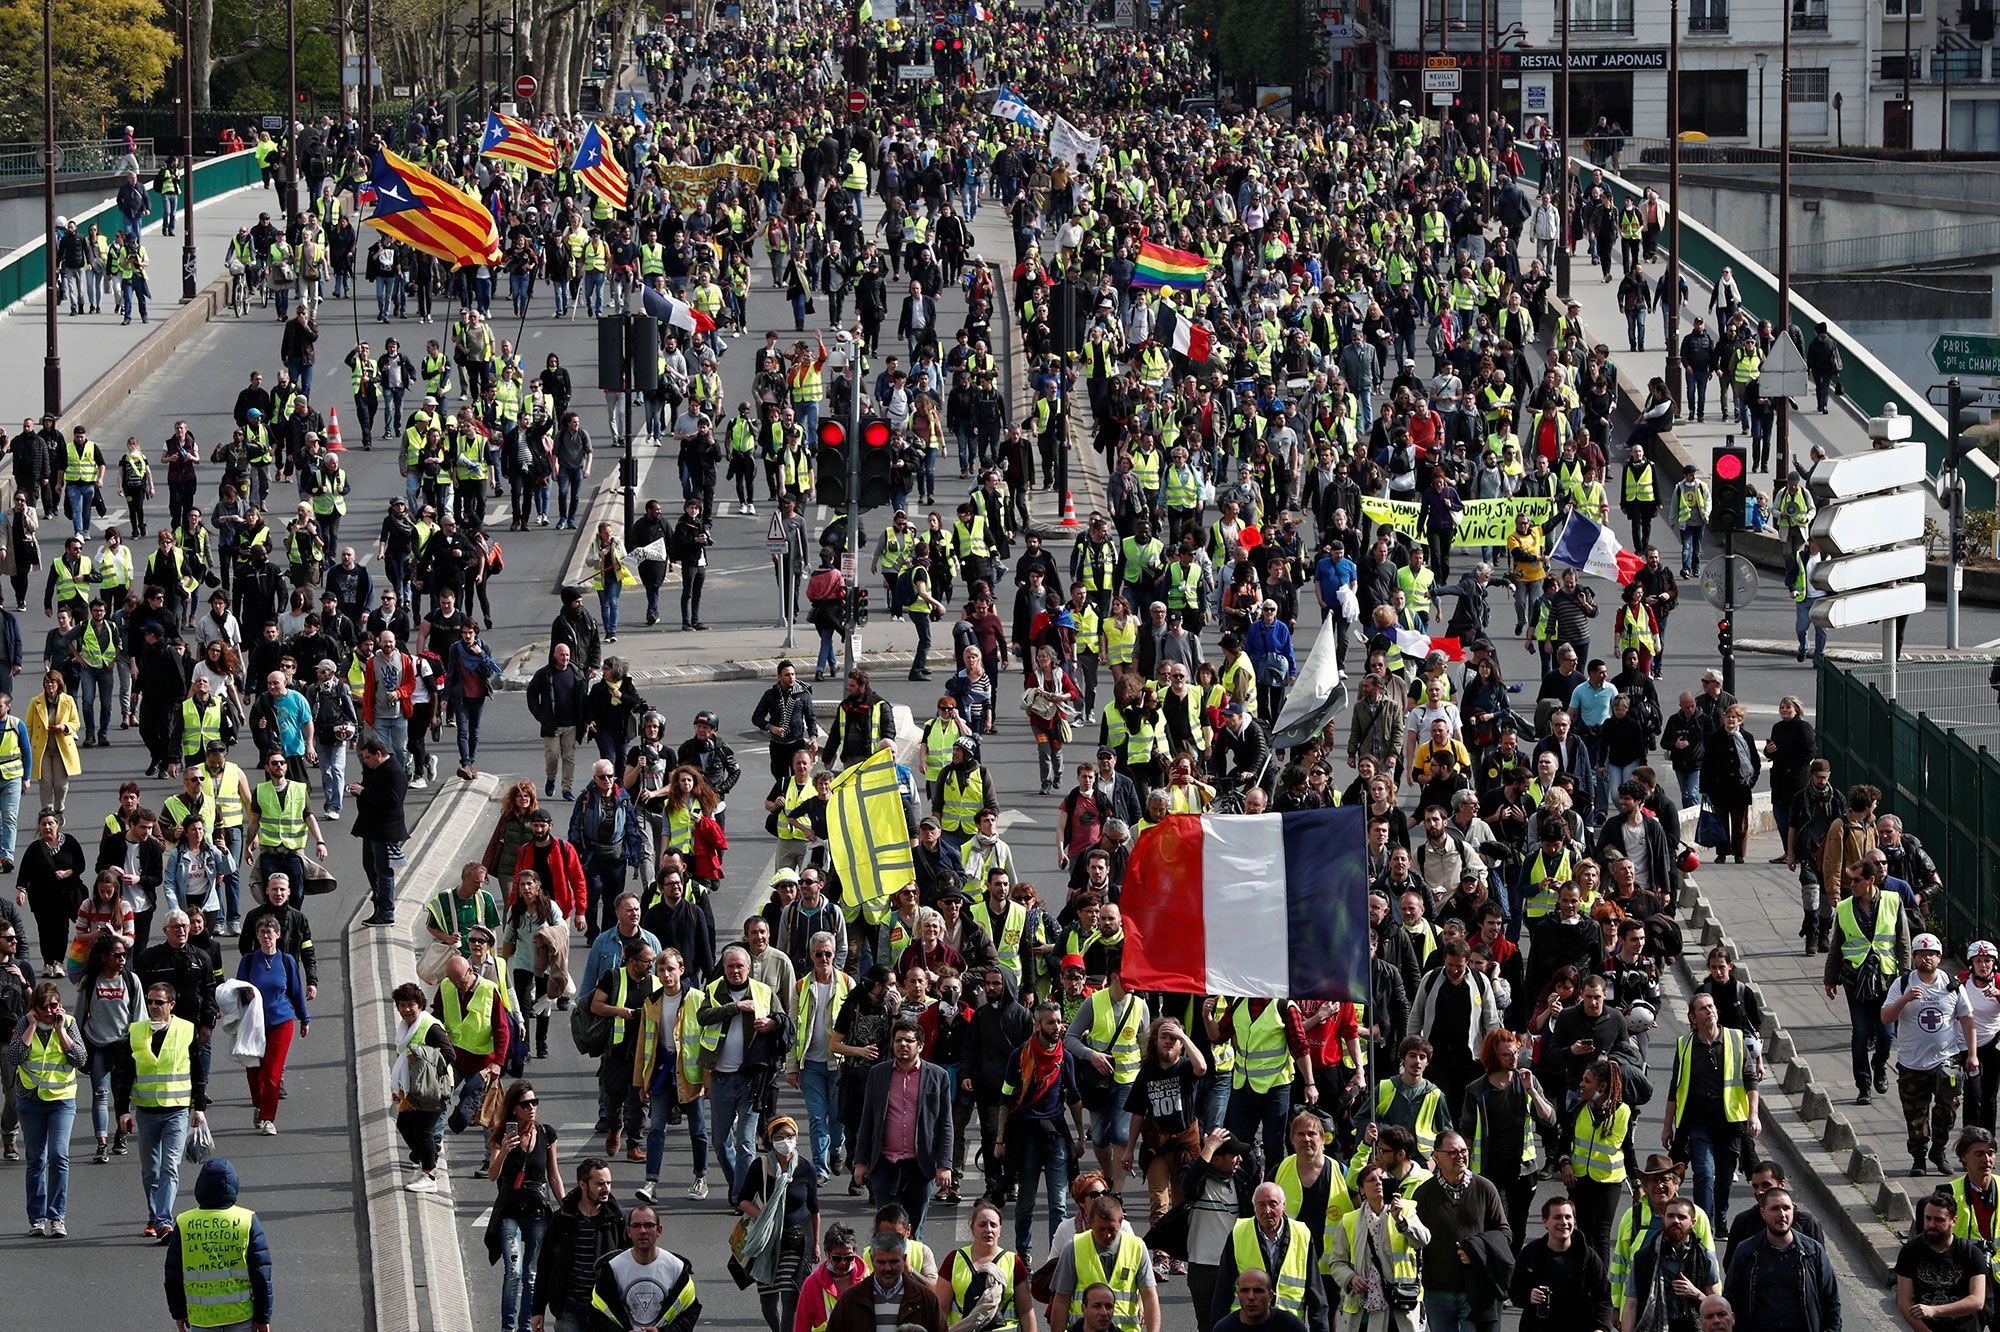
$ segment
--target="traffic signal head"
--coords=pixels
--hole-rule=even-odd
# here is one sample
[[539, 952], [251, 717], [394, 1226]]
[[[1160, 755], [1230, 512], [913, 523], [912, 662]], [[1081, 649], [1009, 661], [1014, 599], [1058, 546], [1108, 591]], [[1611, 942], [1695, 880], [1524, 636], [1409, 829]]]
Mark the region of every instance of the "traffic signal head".
[[847, 502], [848, 463], [846, 446], [847, 434], [845, 423], [837, 420], [823, 420], [818, 423], [815, 468], [815, 497], [818, 503], [833, 509], [844, 509]]
[[864, 510], [891, 504], [893, 495], [895, 451], [891, 448], [893, 433], [888, 423], [879, 417], [866, 417], [860, 423], [859, 489], [858, 502]]
[[1711, 466], [1713, 489], [1709, 526], [1715, 531], [1736, 531], [1742, 529], [1749, 489], [1748, 453], [1746, 449], [1727, 444], [1714, 447]]
[[1980, 423], [1972, 402], [1972, 395], [1957, 391], [1947, 409], [1949, 417], [1947, 435], [1947, 446], [1944, 467], [1957, 468], [1967, 456], [1979, 449], [1981, 441], [1969, 432]]
[[1718, 648], [1721, 655], [1726, 657], [1731, 654], [1733, 646], [1731, 619], [1726, 616], [1718, 622]]

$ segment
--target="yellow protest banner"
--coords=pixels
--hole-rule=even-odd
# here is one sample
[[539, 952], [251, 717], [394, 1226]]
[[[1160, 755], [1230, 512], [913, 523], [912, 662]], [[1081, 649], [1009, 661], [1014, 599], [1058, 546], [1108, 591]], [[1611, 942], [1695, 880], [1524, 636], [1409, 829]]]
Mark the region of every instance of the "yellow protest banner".
[[[1515, 528], [1517, 517], [1525, 513], [1535, 524], [1545, 524], [1555, 513], [1555, 501], [1541, 497], [1510, 497], [1467, 501], [1459, 515], [1453, 538], [1453, 548], [1503, 546]], [[1413, 540], [1417, 539], [1420, 505], [1416, 502], [1363, 497], [1361, 507], [1364, 517], [1395, 529]]]

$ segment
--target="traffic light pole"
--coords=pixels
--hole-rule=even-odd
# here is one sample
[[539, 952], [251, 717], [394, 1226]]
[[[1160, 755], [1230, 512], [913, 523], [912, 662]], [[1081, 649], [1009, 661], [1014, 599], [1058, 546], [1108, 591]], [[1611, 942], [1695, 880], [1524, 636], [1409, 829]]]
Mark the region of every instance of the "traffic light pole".
[[849, 625], [844, 640], [844, 675], [853, 672], [856, 662], [856, 622], [860, 601], [860, 575], [861, 563], [859, 490], [860, 486], [860, 420], [862, 349], [858, 340], [850, 338], [848, 344], [849, 407], [846, 444], [847, 483], [846, 496], [846, 546], [852, 557], [853, 575], [848, 584]]
[[1947, 441], [1946, 459], [1949, 465], [1940, 477], [1950, 486], [1944, 497], [1947, 509], [1949, 542], [1945, 587], [1946, 643], [1948, 649], [1958, 649], [1960, 636], [1960, 603], [1959, 586], [1963, 556], [1963, 491], [1956, 459], [1957, 435], [1964, 417], [1964, 398], [1960, 380], [1955, 376], [1948, 380], [1948, 424], [1953, 437]]
[[1721, 653], [1721, 669], [1724, 691], [1733, 695], [1735, 691], [1735, 656], [1733, 642], [1733, 625], [1735, 594], [1734, 544], [1735, 528], [1724, 529], [1723, 582], [1723, 615], [1726, 628], [1723, 637], [1723, 649]]

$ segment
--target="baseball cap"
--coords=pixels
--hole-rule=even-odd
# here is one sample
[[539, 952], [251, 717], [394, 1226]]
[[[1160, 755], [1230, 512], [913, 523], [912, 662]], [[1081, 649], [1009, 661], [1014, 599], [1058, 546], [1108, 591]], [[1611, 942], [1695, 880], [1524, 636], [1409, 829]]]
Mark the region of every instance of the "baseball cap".
[[1081, 954], [1071, 953], [1064, 956], [1060, 964], [1060, 969], [1065, 970], [1073, 969], [1081, 971], [1085, 969], [1085, 963]]
[[1912, 942], [1911, 949], [1912, 953], [1929, 951], [1939, 953], [1943, 951], [1938, 937], [1934, 934], [1926, 932], [1917, 936]]
[[941, 822], [934, 816], [925, 815], [920, 821], [920, 829], [925, 827], [941, 830]]
[[529, 824], [552, 824], [554, 820], [551, 811], [545, 807], [537, 807], [529, 816]]
[[1236, 716], [1245, 714], [1245, 710], [1242, 704], [1238, 703], [1230, 703], [1221, 710], [1223, 716]]

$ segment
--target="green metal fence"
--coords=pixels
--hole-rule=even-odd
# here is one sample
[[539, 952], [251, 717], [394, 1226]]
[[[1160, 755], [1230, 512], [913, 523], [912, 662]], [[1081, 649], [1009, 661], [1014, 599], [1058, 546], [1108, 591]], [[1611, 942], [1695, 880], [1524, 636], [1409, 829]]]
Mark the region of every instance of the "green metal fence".
[[[200, 202], [257, 182], [259, 178], [254, 152], [248, 150], [198, 163], [192, 174], [189, 191], [199, 210]], [[45, 241], [39, 240], [25, 244], [0, 261], [0, 310], [4, 310], [42, 290], [46, 275]], [[77, 217], [84, 230], [94, 221], [106, 235], [115, 230], [119, 221], [115, 203], [111, 201]], [[150, 194], [151, 208], [146, 225], [162, 220], [160, 196]]]
[[1835, 783], [1842, 788], [1865, 782], [1883, 791], [1883, 811], [1899, 815], [1936, 862], [1946, 888], [1939, 910], [1947, 944], [1959, 948], [1977, 938], [1995, 938], [2000, 929], [2000, 757], [1885, 697], [1876, 684], [1859, 679], [1829, 661], [1821, 661], [1817, 674], [1817, 734], [1821, 751], [1831, 764]]

